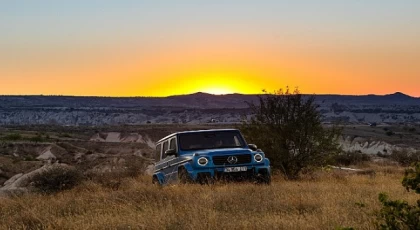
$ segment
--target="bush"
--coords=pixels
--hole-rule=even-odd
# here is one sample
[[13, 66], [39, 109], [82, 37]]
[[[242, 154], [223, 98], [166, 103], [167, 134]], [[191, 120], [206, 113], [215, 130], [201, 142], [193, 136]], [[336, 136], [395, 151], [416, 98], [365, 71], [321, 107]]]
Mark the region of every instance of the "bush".
[[35, 175], [32, 180], [33, 186], [40, 192], [49, 194], [54, 193], [61, 191], [70, 189], [77, 185], [81, 182], [83, 178], [81, 173], [74, 168], [68, 167], [58, 166], [54, 166], [50, 168]]
[[384, 158], [388, 158], [391, 156], [384, 151], [386, 153], [383, 153], [380, 151], [379, 150], [377, 154], [375, 154], [379, 157]]
[[45, 140], [42, 136], [38, 134], [38, 135], [32, 137], [28, 139], [29, 141], [38, 143], [39, 142], [44, 142]]
[[417, 205], [409, 205], [406, 201], [400, 200], [390, 200], [386, 194], [382, 193], [379, 196], [379, 200], [383, 206], [378, 215], [379, 222], [378, 227], [385, 230], [392, 229], [411, 229], [415, 230], [420, 229], [420, 200], [417, 201]]
[[386, 135], [390, 136], [394, 135], [394, 132], [390, 130], [387, 130], [386, 133]]
[[325, 165], [334, 156], [341, 152], [337, 141], [341, 131], [338, 127], [325, 128], [321, 123], [321, 115], [316, 104], [313, 96], [308, 97], [301, 95], [297, 89], [291, 93], [287, 87], [286, 91], [280, 90], [272, 94], [266, 94], [259, 98], [259, 104], [249, 104], [253, 116], [250, 121], [245, 121], [240, 128], [248, 141], [257, 144], [265, 153], [270, 160], [273, 169], [281, 171], [287, 179], [296, 179], [302, 170]]
[[[379, 196], [379, 200], [383, 206], [377, 215], [378, 223], [378, 228], [383, 229], [420, 229], [420, 200], [417, 200], [417, 205], [410, 205], [407, 201], [401, 200], [390, 200], [386, 194], [382, 193]], [[403, 185], [408, 191], [413, 190], [420, 195], [420, 161], [413, 165], [416, 168], [407, 169], [402, 183]]]
[[24, 157], [23, 160], [26, 161], [33, 161], [38, 160], [36, 158], [31, 155], [28, 155]]
[[22, 136], [20, 134], [16, 133], [12, 133], [10, 134], [9, 134], [5, 136], [2, 138], [3, 140], [14, 141], [21, 140], [22, 138]]
[[72, 136], [68, 133], [62, 133], [58, 136], [60, 137], [67, 138], [71, 138]]
[[420, 151], [412, 152], [407, 151], [407, 150], [404, 149], [400, 151], [394, 151], [390, 154], [389, 158], [397, 162], [403, 166], [408, 166], [412, 164], [420, 161]]
[[412, 190], [419, 194], [420, 194], [420, 162], [416, 162], [418, 163], [414, 164], [414, 168], [410, 168], [405, 171], [405, 175], [402, 182], [403, 185], [408, 191]]
[[334, 157], [334, 162], [339, 165], [346, 165], [344, 166], [354, 165], [371, 160], [371, 158], [369, 155], [361, 153], [360, 151], [356, 151], [354, 152], [344, 152]]

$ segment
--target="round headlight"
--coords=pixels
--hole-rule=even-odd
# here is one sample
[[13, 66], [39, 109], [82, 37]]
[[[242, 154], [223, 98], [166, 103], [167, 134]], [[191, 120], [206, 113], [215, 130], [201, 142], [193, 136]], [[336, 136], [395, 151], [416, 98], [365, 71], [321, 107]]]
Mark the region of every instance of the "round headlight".
[[207, 165], [208, 161], [207, 158], [203, 157], [202, 157], [198, 159], [197, 162], [200, 166], [204, 166]]
[[263, 160], [263, 156], [260, 154], [255, 154], [254, 156], [254, 160], [257, 162], [261, 162]]

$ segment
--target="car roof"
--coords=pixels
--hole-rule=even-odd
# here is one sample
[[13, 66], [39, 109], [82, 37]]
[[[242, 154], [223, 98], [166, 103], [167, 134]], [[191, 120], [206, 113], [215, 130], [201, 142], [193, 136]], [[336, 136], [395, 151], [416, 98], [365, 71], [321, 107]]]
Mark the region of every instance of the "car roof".
[[238, 131], [238, 129], [210, 129], [206, 130], [196, 130], [188, 131], [184, 131], [173, 133], [163, 138], [156, 142], [158, 143], [176, 135], [180, 134], [197, 133], [206, 132], [229, 131]]

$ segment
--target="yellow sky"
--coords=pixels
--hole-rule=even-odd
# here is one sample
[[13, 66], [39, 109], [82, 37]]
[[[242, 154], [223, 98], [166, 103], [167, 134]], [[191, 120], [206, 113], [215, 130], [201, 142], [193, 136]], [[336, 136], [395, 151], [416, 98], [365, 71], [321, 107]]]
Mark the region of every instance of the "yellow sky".
[[55, 51], [43, 51], [36, 57], [29, 57], [4, 60], [9, 65], [1, 71], [6, 77], [0, 86], [0, 94], [39, 94], [72, 95], [145, 96], [163, 96], [198, 92], [221, 93], [260, 93], [263, 88], [270, 91], [286, 86], [298, 87], [305, 93], [365, 94], [370, 93], [384, 94], [400, 91], [413, 95], [420, 96], [418, 79], [419, 69], [417, 62], [420, 58], [420, 54], [409, 50], [393, 50], [383, 51], [380, 46], [376, 51], [366, 50], [364, 46], [357, 50], [332, 47], [300, 46], [290, 43], [283, 46], [272, 47], [268, 44], [255, 43], [237, 44], [233, 42], [211, 42], [204, 40], [197, 43], [170, 45], [160, 49], [142, 50], [136, 46], [75, 48], [57, 47]]

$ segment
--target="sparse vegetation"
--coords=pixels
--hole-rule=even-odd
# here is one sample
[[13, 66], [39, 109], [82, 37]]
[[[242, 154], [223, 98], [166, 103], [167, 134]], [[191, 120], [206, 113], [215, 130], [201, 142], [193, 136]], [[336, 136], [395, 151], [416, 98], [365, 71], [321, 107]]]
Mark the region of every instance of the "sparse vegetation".
[[[408, 201], [404, 200], [390, 200], [387, 194], [383, 193], [379, 194], [379, 199], [383, 207], [381, 209], [377, 216], [378, 220], [378, 227], [385, 230], [392, 229], [406, 229], [415, 230], [420, 229], [420, 199], [418, 199], [415, 205], [410, 205]], [[419, 194], [420, 194], [420, 162], [413, 164], [414, 168], [407, 169], [402, 183], [404, 187], [408, 190], [412, 190]]]
[[39, 134], [38, 135], [28, 138], [28, 140], [32, 142], [37, 142], [35, 143], [39, 142], [43, 142], [47, 140]]
[[403, 149], [404, 150], [397, 151], [393, 151], [389, 156], [389, 158], [397, 162], [403, 166], [408, 166], [414, 163], [419, 162], [420, 162], [420, 151], [413, 152]]
[[376, 196], [385, 186], [390, 196], [412, 202], [416, 199], [416, 194], [405, 192], [399, 184], [403, 169], [395, 167], [392, 174], [379, 172], [374, 178], [363, 175], [350, 175], [334, 171], [325, 172], [317, 171], [317, 177], [295, 181], [285, 181], [279, 176], [274, 176], [272, 186], [259, 186], [248, 183], [230, 184], [218, 183], [209, 186], [195, 185], [179, 185], [160, 188], [151, 186], [150, 176], [122, 179], [118, 188], [107, 187], [90, 181], [86, 181], [70, 190], [51, 195], [28, 194], [21, 197], [0, 198], [0, 229], [105, 229], [244, 229], [338, 229], [344, 226], [350, 226], [356, 229], [374, 229], [376, 218], [373, 211], [380, 209], [381, 205]]
[[71, 134], [67, 133], [61, 133], [60, 132], [59, 137], [68, 138], [72, 138]]
[[420, 161], [419, 161], [415, 163], [412, 168], [410, 168], [406, 169], [404, 177], [402, 183], [405, 188], [409, 191], [410, 190], [412, 190], [419, 194], [420, 194]]
[[[378, 199], [378, 194], [385, 191], [390, 199], [405, 201], [411, 206], [416, 205], [419, 195], [412, 192], [406, 192], [401, 185], [401, 179], [404, 174], [404, 168], [392, 161], [387, 151], [377, 149], [389, 159], [383, 159], [378, 163], [365, 162], [360, 152], [348, 153], [336, 157], [345, 165], [357, 165], [353, 168], [372, 170], [377, 174], [365, 174], [326, 167], [322, 170], [313, 170], [296, 180], [285, 180], [278, 174], [274, 175], [272, 185], [268, 187], [244, 183], [235, 184], [219, 182], [210, 186], [192, 185], [178, 185], [159, 188], [152, 186], [150, 177], [139, 175], [149, 162], [142, 157], [132, 155], [139, 150], [147, 158], [151, 151], [145, 143], [113, 143], [88, 141], [96, 132], [106, 139], [106, 132], [121, 132], [123, 136], [132, 132], [136, 132], [155, 140], [175, 131], [214, 128], [227, 128], [232, 126], [219, 124], [203, 125], [164, 125], [150, 124], [141, 126], [107, 127], [81, 127], [37, 126], [17, 127], [6, 129], [0, 139], [12, 133], [19, 133], [22, 137], [16, 141], [0, 141], [0, 184], [19, 172], [29, 172], [42, 166], [44, 161], [34, 159], [49, 146], [53, 146], [52, 152], [60, 162], [75, 165], [80, 172], [102, 172], [84, 176], [74, 188], [29, 194], [17, 197], [0, 197], [0, 229], [162, 229], [200, 229], [204, 228], [255, 229], [376, 229], [378, 220], [376, 213], [384, 207]], [[376, 130], [375, 138], [387, 138], [386, 141], [402, 141], [394, 137], [387, 137], [381, 126], [377, 127], [350, 126], [344, 129], [343, 134], [363, 140]], [[417, 148], [413, 133], [396, 126], [389, 127], [399, 133], [404, 131], [404, 144]], [[37, 134], [59, 140], [55, 143], [29, 142], [28, 138]], [[72, 136], [71, 140], [59, 137], [61, 133], [68, 133]], [[104, 173], [108, 169], [113, 172]], [[258, 146], [265, 151], [264, 146]]]
[[26, 161], [34, 161], [37, 159], [31, 155], [28, 155], [24, 157], [23, 160]]
[[363, 162], [367, 162], [371, 160], [371, 158], [369, 155], [361, 153], [360, 151], [354, 151], [352, 152], [343, 152], [334, 157], [333, 161], [337, 164], [340, 165], [348, 166], [351, 165], [355, 165], [359, 164]]
[[280, 89], [273, 94], [267, 94], [259, 98], [259, 104], [250, 104], [250, 108], [253, 113], [251, 120], [243, 123], [241, 129], [249, 142], [257, 144], [266, 154], [270, 158], [271, 164], [274, 169], [279, 170], [289, 179], [296, 179], [302, 170], [314, 167], [325, 165], [329, 160], [340, 152], [338, 144], [338, 139], [341, 130], [335, 126], [326, 129], [321, 123], [321, 115], [317, 110], [318, 106], [314, 103], [315, 97], [304, 97], [297, 89], [291, 93], [288, 88], [284, 91]]
[[9, 134], [8, 134], [2, 137], [3, 140], [8, 141], [17, 141], [22, 139], [22, 135], [18, 133], [11, 133]]
[[387, 130], [386, 133], [387, 136], [391, 136], [394, 135], [394, 132], [390, 130]]
[[35, 175], [32, 180], [33, 186], [40, 192], [49, 194], [54, 193], [61, 191], [70, 189], [79, 184], [83, 179], [82, 175], [79, 171], [71, 167], [55, 166], [50, 168]]

